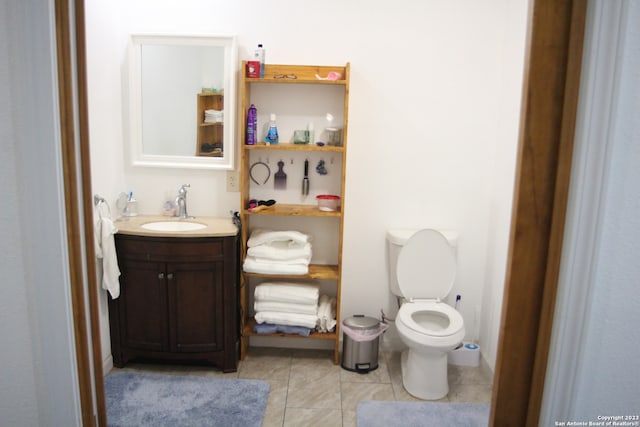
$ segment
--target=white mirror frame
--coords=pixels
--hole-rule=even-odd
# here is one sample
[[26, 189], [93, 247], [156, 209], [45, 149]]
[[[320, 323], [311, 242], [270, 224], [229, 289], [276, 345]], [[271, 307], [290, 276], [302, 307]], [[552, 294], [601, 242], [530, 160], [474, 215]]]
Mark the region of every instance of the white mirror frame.
[[[236, 89], [237, 47], [235, 35], [132, 35], [130, 39], [129, 56], [129, 139], [131, 162], [133, 166], [176, 168], [234, 170], [235, 138], [235, 117], [236, 111], [235, 98]], [[224, 59], [225, 63], [223, 80], [225, 96], [224, 103], [223, 157], [189, 156], [174, 156], [143, 153], [142, 134], [142, 117], [141, 80], [142, 76], [141, 61], [141, 51], [144, 44], [165, 45], [179, 45], [224, 47]]]

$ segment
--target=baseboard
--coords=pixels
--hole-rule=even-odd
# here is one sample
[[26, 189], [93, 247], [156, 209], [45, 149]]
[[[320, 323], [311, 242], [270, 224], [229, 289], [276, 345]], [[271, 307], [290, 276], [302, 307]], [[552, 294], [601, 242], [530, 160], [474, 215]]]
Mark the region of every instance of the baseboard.
[[113, 368], [113, 359], [111, 354], [109, 354], [103, 361], [103, 375], [107, 375]]

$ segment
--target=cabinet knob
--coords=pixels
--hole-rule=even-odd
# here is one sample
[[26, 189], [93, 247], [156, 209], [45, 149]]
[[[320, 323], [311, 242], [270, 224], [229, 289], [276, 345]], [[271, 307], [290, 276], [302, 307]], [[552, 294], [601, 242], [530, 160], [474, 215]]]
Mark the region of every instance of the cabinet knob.
[[170, 280], [172, 280], [174, 276], [174, 274], [172, 273], [168, 273], [167, 275], [167, 279]]
[[158, 274], [158, 279], [163, 280], [164, 278], [164, 273], [162, 272]]

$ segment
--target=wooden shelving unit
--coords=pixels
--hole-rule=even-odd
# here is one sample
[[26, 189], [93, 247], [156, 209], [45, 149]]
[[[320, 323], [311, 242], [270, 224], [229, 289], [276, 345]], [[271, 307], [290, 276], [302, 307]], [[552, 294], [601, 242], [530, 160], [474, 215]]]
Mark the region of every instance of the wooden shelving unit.
[[197, 139], [196, 156], [219, 157], [223, 157], [223, 135], [224, 127], [223, 122], [209, 123], [205, 123], [205, 110], [210, 109], [224, 111], [224, 95], [221, 93], [199, 93], [197, 96]]
[[[241, 149], [240, 180], [242, 233], [241, 240], [241, 264], [246, 256], [246, 243], [252, 230], [252, 219], [259, 219], [264, 222], [276, 217], [293, 218], [307, 218], [311, 221], [339, 221], [338, 231], [335, 237], [335, 245], [337, 264], [310, 264], [308, 274], [302, 275], [242, 273], [240, 283], [241, 326], [240, 357], [244, 360], [249, 342], [249, 337], [256, 335], [253, 330], [254, 322], [250, 297], [256, 284], [273, 279], [313, 283], [317, 281], [328, 281], [336, 284], [333, 290], [336, 297], [336, 327], [333, 332], [327, 333], [314, 332], [308, 337], [283, 334], [262, 334], [258, 336], [287, 337], [314, 340], [331, 340], [334, 344], [334, 363], [339, 364], [340, 310], [343, 233], [344, 222], [343, 213], [345, 202], [346, 149], [347, 144], [349, 80], [350, 67], [348, 63], [342, 66], [284, 65], [266, 64], [265, 78], [247, 78], [243, 71], [240, 83], [241, 99], [240, 140], [242, 144]], [[246, 114], [252, 102], [251, 89], [257, 86], [272, 85], [273, 96], [278, 96], [279, 87], [274, 84], [299, 86], [314, 85], [318, 87], [342, 87], [341, 95], [343, 99], [335, 101], [341, 102], [343, 121], [337, 124], [342, 128], [342, 144], [338, 146], [282, 143], [275, 145], [245, 145]], [[340, 182], [334, 192], [341, 197], [341, 209], [333, 212], [320, 211], [315, 204], [298, 204], [278, 203], [264, 210], [253, 212], [247, 209], [248, 203], [252, 199], [250, 174], [251, 157], [276, 153], [283, 155], [287, 153], [306, 153], [318, 155], [325, 152], [341, 158]], [[339, 72], [343, 79], [333, 81], [316, 79], [316, 75], [325, 76], [330, 72]], [[246, 62], [243, 62], [241, 70], [245, 70]]]

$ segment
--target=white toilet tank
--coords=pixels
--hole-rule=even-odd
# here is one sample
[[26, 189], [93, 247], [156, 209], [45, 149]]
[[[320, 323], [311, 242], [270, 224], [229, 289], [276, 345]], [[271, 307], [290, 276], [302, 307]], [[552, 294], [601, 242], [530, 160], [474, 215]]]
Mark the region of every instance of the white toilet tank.
[[[395, 295], [399, 297], [403, 296], [397, 280], [397, 262], [400, 251], [411, 236], [421, 229], [389, 229], [387, 232], [387, 238], [389, 266], [389, 281], [390, 291]], [[453, 248], [455, 253], [457, 246], [458, 233], [452, 230], [436, 230], [444, 236]]]

